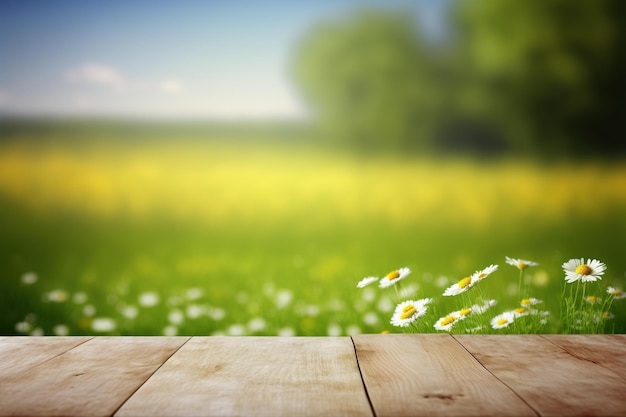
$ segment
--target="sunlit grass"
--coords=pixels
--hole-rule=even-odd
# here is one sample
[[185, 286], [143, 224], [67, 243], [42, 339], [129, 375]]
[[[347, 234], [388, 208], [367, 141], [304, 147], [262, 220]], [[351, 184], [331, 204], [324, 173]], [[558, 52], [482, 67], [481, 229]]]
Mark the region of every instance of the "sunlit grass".
[[[475, 304], [471, 298], [462, 307], [440, 296], [445, 289], [480, 267], [493, 263], [504, 264], [507, 254], [536, 260], [540, 265], [526, 271], [522, 280], [514, 268], [494, 274], [484, 295], [510, 310], [520, 305], [519, 287], [532, 287], [550, 313], [547, 331], [558, 329], [549, 322], [558, 315], [563, 274], [560, 264], [571, 257], [596, 256], [611, 266], [603, 282], [623, 289], [626, 267], [621, 249], [626, 231], [626, 166], [618, 163], [556, 163], [516, 160], [487, 161], [417, 157], [361, 157], [307, 146], [247, 145], [217, 141], [187, 141], [183, 139], [152, 143], [148, 141], [123, 143], [101, 140], [75, 147], [61, 141], [7, 141], [0, 146], [0, 208], [3, 316], [0, 320], [2, 334], [212, 334], [331, 335], [394, 330], [390, 322], [397, 300], [389, 294], [354, 288], [364, 276], [381, 276], [400, 266], [411, 267], [412, 274], [403, 281], [402, 295], [414, 299], [437, 297], [428, 310], [432, 320], [422, 331], [433, 331], [436, 319]], [[618, 305], [614, 321], [616, 330], [624, 331], [623, 307]]]
[[517, 218], [550, 221], [562, 219], [564, 215], [601, 216], [608, 208], [626, 205], [626, 193], [622, 192], [626, 179], [626, 164], [543, 164], [520, 161], [483, 162], [462, 160], [404, 159], [379, 158], [361, 159], [304, 148], [290, 150], [193, 143], [189, 144], [173, 141], [168, 144], [100, 147], [75, 150], [58, 146], [16, 143], [3, 147], [0, 157], [0, 191], [16, 201], [36, 210], [57, 209], [92, 216], [126, 216], [139, 217], [163, 215], [196, 221], [296, 217], [307, 211], [352, 221], [380, 218], [397, 223], [425, 220], [447, 223], [460, 221], [466, 226], [486, 226], [505, 207], [513, 211]]

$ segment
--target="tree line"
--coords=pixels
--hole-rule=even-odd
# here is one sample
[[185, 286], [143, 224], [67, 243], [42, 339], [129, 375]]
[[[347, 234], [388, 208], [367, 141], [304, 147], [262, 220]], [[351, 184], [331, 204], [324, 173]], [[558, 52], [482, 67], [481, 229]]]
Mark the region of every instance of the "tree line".
[[610, 155], [626, 153], [625, 52], [625, 3], [621, 0], [469, 0], [451, 3], [448, 11], [446, 36], [435, 40], [426, 38], [411, 14], [394, 11], [360, 11], [346, 18], [322, 22], [303, 35], [294, 60], [294, 78], [325, 136], [335, 141], [366, 150], [392, 149], [402, 151], [453, 151], [486, 154], [513, 152], [576, 155], [581, 153]]

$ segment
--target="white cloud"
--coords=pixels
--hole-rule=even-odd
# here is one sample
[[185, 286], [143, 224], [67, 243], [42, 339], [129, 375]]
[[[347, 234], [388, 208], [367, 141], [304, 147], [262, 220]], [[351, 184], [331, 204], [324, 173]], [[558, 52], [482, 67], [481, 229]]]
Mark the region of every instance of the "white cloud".
[[171, 94], [178, 94], [182, 92], [185, 86], [179, 81], [175, 79], [169, 79], [161, 82], [158, 87], [162, 93]]
[[69, 69], [65, 74], [67, 80], [71, 82], [92, 84], [112, 87], [117, 90], [121, 90], [125, 87], [126, 83], [125, 77], [118, 71], [114, 68], [109, 66], [97, 64], [85, 64], [80, 67]]

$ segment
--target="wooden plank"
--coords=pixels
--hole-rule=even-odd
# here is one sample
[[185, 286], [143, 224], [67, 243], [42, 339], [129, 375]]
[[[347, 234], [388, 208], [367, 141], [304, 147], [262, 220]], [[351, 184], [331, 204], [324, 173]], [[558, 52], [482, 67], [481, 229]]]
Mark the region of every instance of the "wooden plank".
[[626, 378], [626, 334], [620, 334], [618, 335], [543, 335], [544, 338], [558, 345], [571, 355], [597, 364], [611, 370], [623, 378]]
[[365, 384], [376, 416], [533, 416], [537, 415], [518, 396], [484, 369], [454, 338], [446, 334], [391, 334], [387, 335], [361, 335], [353, 336], [358, 360]]
[[[141, 337], [96, 337], [66, 352], [29, 369], [21, 374], [0, 375], [0, 415], [51, 416], [59, 415], [100, 416], [110, 416], [148, 377], [182, 345], [186, 342], [189, 338]], [[52, 338], [45, 343], [54, 343]]]
[[[529, 404], [542, 415], [559, 416], [626, 416], [626, 398], [624, 394], [625, 380], [616, 373], [588, 360], [572, 355], [565, 350], [539, 335], [461, 335], [455, 337], [488, 369], [497, 377], [514, 390]], [[613, 356], [620, 352], [604, 352]]]
[[56, 357], [91, 339], [91, 337], [53, 337], [9, 336], [4, 337], [0, 337], [0, 378], [6, 378], [13, 375], [19, 375], [25, 372], [29, 369]]
[[311, 416], [366, 416], [372, 414], [362, 383], [355, 358], [353, 345], [349, 337], [194, 337], [182, 348], [120, 408], [116, 416]]

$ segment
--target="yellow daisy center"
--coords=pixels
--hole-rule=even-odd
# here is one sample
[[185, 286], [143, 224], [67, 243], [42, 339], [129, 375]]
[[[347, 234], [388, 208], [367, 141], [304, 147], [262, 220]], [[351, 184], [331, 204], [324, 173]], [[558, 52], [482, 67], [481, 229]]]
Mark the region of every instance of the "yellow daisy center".
[[467, 308], [463, 309], [458, 313], [462, 316], [466, 316], [470, 314], [471, 313], [471, 309]]
[[391, 280], [398, 278], [400, 275], [398, 271], [391, 271], [387, 276], [388, 279]]
[[518, 264], [517, 262], [517, 267], [520, 269], [525, 269], [529, 266], [527, 264], [523, 262], [519, 262]]
[[459, 288], [464, 288], [468, 286], [471, 282], [471, 278], [470, 277], [466, 277], [462, 279], [457, 284]]
[[507, 323], [508, 323], [509, 320], [505, 318], [501, 318], [503, 319], [499, 319], [497, 322], [498, 325], [503, 325]]
[[595, 302], [596, 301], [596, 297], [594, 296], [588, 296], [587, 299], [587, 301], [591, 302]]
[[412, 305], [408, 305], [404, 307], [403, 306], [402, 313], [400, 316], [400, 319], [404, 320], [409, 318], [413, 316], [417, 311], [415, 307]]
[[527, 310], [523, 308], [516, 308], [514, 311], [519, 314], [522, 314], [526, 312]]
[[480, 279], [481, 279], [487, 276], [489, 274], [483, 272], [479, 274], [478, 277]]
[[622, 291], [618, 290], [615, 290], [611, 293], [615, 296], [620, 296], [622, 295]]
[[589, 275], [592, 273], [592, 269], [587, 265], [585, 264], [583, 264], [576, 267], [575, 272], [580, 275]]
[[454, 316], [450, 315], [446, 317], [441, 321], [441, 326], [445, 326], [454, 322], [456, 319]]
[[391, 333], [387, 330], [385, 330], [380, 333], [382, 334], [387, 334]]
[[531, 304], [531, 300], [528, 298], [521, 300], [521, 304], [524, 305], [529, 305]]

